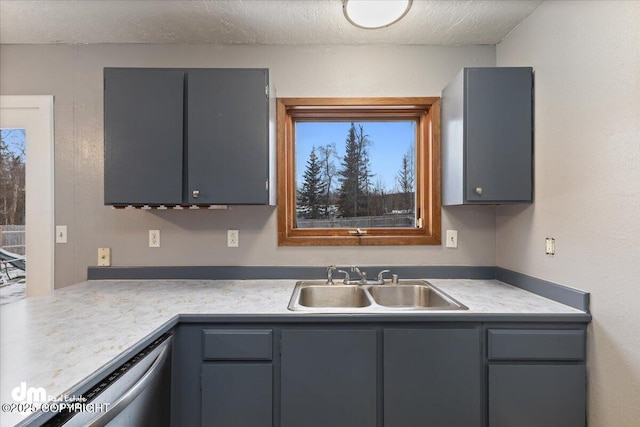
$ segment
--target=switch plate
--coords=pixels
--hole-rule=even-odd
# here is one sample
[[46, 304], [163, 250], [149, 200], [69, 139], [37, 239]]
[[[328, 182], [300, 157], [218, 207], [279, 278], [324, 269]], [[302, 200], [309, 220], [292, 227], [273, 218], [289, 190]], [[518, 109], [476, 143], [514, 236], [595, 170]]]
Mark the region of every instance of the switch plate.
[[64, 244], [67, 243], [67, 226], [65, 225], [59, 225], [57, 226], [56, 227], [56, 243]]
[[550, 256], [554, 256], [555, 254], [555, 239], [553, 238], [546, 238], [545, 241], [545, 254]]
[[109, 266], [111, 265], [110, 252], [110, 248], [98, 248], [98, 266]]
[[239, 230], [227, 230], [227, 246], [230, 247], [239, 247]]
[[149, 230], [149, 247], [151, 248], [155, 248], [160, 247], [160, 230]]
[[458, 246], [458, 231], [456, 230], [447, 230], [446, 233], [446, 247], [449, 248], [457, 248]]

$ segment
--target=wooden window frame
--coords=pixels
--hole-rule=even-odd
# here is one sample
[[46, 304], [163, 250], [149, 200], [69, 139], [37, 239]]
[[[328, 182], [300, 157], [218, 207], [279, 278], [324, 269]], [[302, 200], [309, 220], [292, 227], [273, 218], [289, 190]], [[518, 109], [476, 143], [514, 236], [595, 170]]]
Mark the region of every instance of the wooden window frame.
[[[440, 101], [440, 97], [404, 97], [400, 98], [277, 98], [277, 154], [278, 246], [348, 246], [371, 245], [441, 245]], [[378, 120], [417, 119], [416, 176], [416, 208], [422, 224], [415, 228], [362, 228], [363, 235], [353, 228], [295, 228], [296, 213], [295, 158], [295, 120], [301, 118], [315, 120]]]

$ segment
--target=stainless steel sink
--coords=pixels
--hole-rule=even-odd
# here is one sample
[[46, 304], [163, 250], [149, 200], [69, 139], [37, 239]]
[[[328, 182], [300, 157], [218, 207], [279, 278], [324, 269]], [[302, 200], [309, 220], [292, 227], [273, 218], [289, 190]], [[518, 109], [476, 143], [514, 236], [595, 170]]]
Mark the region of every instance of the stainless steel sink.
[[366, 307], [372, 305], [364, 290], [360, 286], [354, 285], [308, 285], [300, 287], [298, 302], [302, 307]]
[[389, 307], [409, 307], [422, 308], [445, 309], [452, 309], [452, 306], [460, 306], [460, 303], [455, 302], [450, 298], [445, 298], [442, 292], [438, 292], [431, 286], [421, 284], [417, 285], [389, 285], [373, 286], [368, 289], [375, 302], [382, 306]]
[[440, 310], [467, 310], [468, 308], [426, 281], [416, 280], [406, 280], [398, 284], [384, 285], [343, 285], [339, 284], [329, 285], [322, 281], [308, 281], [298, 282], [294, 289], [288, 308], [295, 311], [336, 312], [381, 312], [399, 310], [419, 311]]

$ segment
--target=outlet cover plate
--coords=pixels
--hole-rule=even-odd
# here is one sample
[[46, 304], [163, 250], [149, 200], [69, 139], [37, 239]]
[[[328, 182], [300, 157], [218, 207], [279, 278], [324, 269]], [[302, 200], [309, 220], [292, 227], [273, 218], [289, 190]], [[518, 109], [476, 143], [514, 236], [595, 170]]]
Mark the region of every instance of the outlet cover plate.
[[555, 254], [555, 239], [553, 238], [549, 238], [549, 237], [545, 239], [545, 254], [550, 256], [554, 256]]
[[160, 247], [160, 230], [149, 230], [149, 247], [152, 248], [156, 248]]
[[102, 267], [110, 266], [111, 264], [110, 252], [110, 248], [98, 248], [98, 266], [104, 266]]
[[239, 230], [227, 230], [227, 247], [239, 247]]
[[458, 231], [456, 230], [447, 230], [446, 233], [446, 247], [449, 248], [457, 248], [458, 246]]

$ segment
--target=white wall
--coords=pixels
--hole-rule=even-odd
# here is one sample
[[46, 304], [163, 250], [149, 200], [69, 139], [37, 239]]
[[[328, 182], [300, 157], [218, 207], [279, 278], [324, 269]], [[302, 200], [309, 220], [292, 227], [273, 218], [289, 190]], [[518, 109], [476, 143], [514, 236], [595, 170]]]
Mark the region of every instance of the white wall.
[[[87, 266], [96, 264], [98, 247], [111, 247], [113, 265], [326, 265], [333, 264], [392, 265], [495, 265], [495, 209], [491, 207], [448, 208], [443, 211], [443, 229], [454, 228], [459, 230], [459, 246], [458, 250], [421, 246], [414, 247], [314, 248], [277, 247], [276, 208], [239, 206], [226, 211], [115, 211], [103, 205], [103, 123], [102, 68], [107, 66], [152, 67], [267, 67], [277, 97], [439, 96], [442, 89], [463, 66], [493, 66], [495, 62], [495, 46], [459, 47], [283, 47], [261, 46], [139, 45], [91, 45], [81, 46], [3, 45], [0, 49], [0, 94], [55, 94], [56, 204], [56, 224], [68, 225], [69, 244], [56, 246], [56, 286], [60, 287], [86, 279]], [[226, 248], [226, 229], [240, 229], [240, 248]], [[162, 248], [152, 249], [147, 247], [149, 229], [161, 229]]]
[[[640, 1], [600, 2], [570, 2], [546, 1], [497, 47], [497, 66], [532, 65], [535, 70], [535, 204], [528, 207], [500, 207], [497, 211], [497, 265], [506, 268], [591, 292], [593, 321], [588, 333], [589, 423], [591, 427], [640, 426]], [[556, 238], [556, 256], [544, 256], [544, 240], [547, 236]]]

